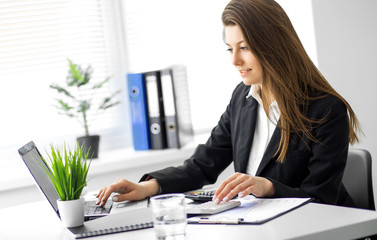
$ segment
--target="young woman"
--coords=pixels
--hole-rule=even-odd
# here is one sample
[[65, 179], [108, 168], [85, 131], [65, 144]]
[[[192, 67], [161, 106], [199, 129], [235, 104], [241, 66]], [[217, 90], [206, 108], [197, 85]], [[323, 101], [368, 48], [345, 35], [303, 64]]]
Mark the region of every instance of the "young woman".
[[206, 143], [198, 146], [192, 156], [179, 167], [170, 167], [144, 175], [139, 183], [133, 183], [119, 178], [115, 183], [100, 190], [98, 196], [100, 205], [106, 202], [112, 192], [120, 193], [113, 197], [113, 201], [139, 200], [158, 193], [181, 192], [200, 188], [205, 185], [214, 183], [221, 172], [233, 161], [236, 173], [224, 181], [217, 190], [213, 202], [227, 201], [237, 195], [241, 197], [252, 194], [258, 197], [312, 197], [317, 202], [336, 205], [353, 206], [353, 202], [342, 183], [342, 177], [346, 162], [349, 145], [358, 141], [357, 134], [360, 130], [357, 119], [351, 107], [330, 85], [317, 69], [308, 56], [284, 10], [274, 0], [232, 0], [225, 8], [222, 15], [225, 43], [230, 54], [232, 63], [240, 74], [242, 81], [234, 90], [230, 102]]

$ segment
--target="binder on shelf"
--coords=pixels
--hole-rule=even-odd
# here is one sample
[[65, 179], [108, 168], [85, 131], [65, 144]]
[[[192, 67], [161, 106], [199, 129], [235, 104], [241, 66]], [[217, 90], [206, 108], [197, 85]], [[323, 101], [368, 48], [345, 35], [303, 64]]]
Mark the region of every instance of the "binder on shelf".
[[173, 84], [174, 88], [177, 113], [178, 125], [178, 131], [180, 146], [182, 146], [186, 144], [192, 140], [194, 135], [193, 132], [191, 116], [190, 103], [188, 83], [187, 68], [183, 65], [177, 65], [171, 66], [173, 77]]
[[180, 148], [188, 142], [192, 140], [193, 136], [190, 107], [186, 67], [182, 65], [175, 65], [167, 69], [161, 70], [161, 81], [164, 99], [165, 118], [167, 142], [169, 148]]
[[151, 148], [150, 143], [149, 129], [148, 114], [146, 94], [145, 79], [144, 74], [140, 73], [127, 73], [127, 82], [129, 101], [132, 130], [133, 145], [135, 150], [147, 150]]
[[149, 125], [149, 132], [151, 147], [151, 149], [162, 149], [167, 148], [166, 131], [165, 122], [164, 103], [163, 94], [162, 96], [161, 76], [160, 71], [145, 72], [145, 78], [147, 98], [148, 117]]
[[170, 148], [179, 148], [180, 146], [179, 138], [178, 133], [178, 124], [177, 120], [176, 107], [175, 94], [173, 86], [172, 72], [171, 69], [165, 69], [161, 71], [161, 81], [162, 89], [164, 100], [165, 122], [166, 127], [167, 147]]

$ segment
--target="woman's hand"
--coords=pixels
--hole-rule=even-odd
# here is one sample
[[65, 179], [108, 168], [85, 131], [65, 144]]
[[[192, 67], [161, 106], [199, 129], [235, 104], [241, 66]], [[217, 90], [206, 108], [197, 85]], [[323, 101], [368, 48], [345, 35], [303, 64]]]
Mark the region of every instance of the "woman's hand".
[[138, 183], [134, 183], [125, 179], [118, 178], [114, 183], [101, 189], [97, 195], [98, 200], [97, 205], [104, 206], [112, 192], [118, 193], [117, 195], [113, 196], [112, 201], [117, 202], [128, 200], [135, 201], [145, 199], [146, 197], [158, 194], [160, 186], [157, 181], [153, 179], [148, 181]]
[[216, 204], [222, 201], [227, 202], [238, 194], [241, 198], [250, 194], [252, 194], [257, 197], [267, 197], [272, 196], [275, 192], [272, 182], [265, 178], [261, 177], [250, 176], [242, 173], [237, 172], [223, 182], [216, 191], [213, 200]]

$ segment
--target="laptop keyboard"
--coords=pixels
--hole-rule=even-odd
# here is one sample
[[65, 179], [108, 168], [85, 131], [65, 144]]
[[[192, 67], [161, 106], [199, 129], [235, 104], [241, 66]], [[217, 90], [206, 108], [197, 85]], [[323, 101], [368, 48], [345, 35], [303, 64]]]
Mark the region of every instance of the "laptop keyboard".
[[112, 201], [108, 200], [104, 206], [103, 207], [96, 205], [97, 200], [91, 200], [85, 202], [85, 214], [86, 216], [101, 215], [105, 215], [109, 214], [113, 203]]

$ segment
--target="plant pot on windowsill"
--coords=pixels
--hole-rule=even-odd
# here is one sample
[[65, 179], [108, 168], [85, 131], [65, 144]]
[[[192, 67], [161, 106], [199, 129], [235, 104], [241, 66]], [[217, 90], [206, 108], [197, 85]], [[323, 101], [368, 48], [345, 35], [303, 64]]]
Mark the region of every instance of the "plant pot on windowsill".
[[88, 156], [93, 159], [96, 158], [98, 158], [99, 147], [100, 137], [99, 135], [92, 135], [90, 136], [86, 136], [78, 137], [77, 140], [80, 147], [83, 147], [83, 151], [85, 152], [89, 152], [89, 154]]
[[108, 77], [100, 82], [92, 80], [92, 73], [93, 71], [90, 65], [85, 69], [68, 59], [69, 69], [66, 84], [63, 88], [60, 84], [51, 84], [50, 88], [54, 89], [63, 97], [59, 99], [58, 98], [56, 107], [61, 115], [63, 114], [71, 118], [76, 118], [85, 130], [85, 136], [76, 138], [80, 146], [84, 145], [84, 151], [90, 148], [89, 157], [92, 158], [98, 158], [99, 140], [99, 135], [89, 135], [89, 127], [91, 122], [94, 121], [96, 115], [99, 114], [108, 109], [119, 104], [121, 102], [114, 100], [115, 96], [121, 91], [116, 91], [111, 95], [97, 102], [97, 98], [95, 94], [105, 84], [109, 81], [110, 77]]

